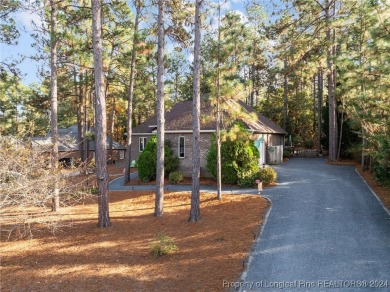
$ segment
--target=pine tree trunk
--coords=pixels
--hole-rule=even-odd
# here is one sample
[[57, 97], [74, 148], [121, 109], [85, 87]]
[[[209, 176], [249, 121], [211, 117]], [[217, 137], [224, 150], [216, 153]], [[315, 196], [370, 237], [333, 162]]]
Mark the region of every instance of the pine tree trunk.
[[127, 119], [127, 137], [126, 152], [125, 169], [124, 180], [124, 184], [127, 184], [130, 180], [131, 170], [130, 172], [131, 158], [132, 131], [133, 124], [132, 126], [133, 104], [134, 88], [135, 76], [136, 56], [138, 39], [137, 36], [138, 32], [139, 18], [141, 6], [140, 2], [136, 2], [136, 12], [134, 28], [133, 41], [132, 53], [130, 73], [129, 94], [128, 98]]
[[58, 101], [57, 92], [58, 88], [57, 83], [57, 19], [57, 5], [54, 0], [50, 0], [50, 21], [51, 31], [50, 36], [51, 56], [50, 60], [51, 72], [51, 80], [50, 82], [51, 86], [50, 90], [51, 108], [51, 129], [52, 151], [52, 165], [53, 173], [55, 178], [54, 185], [54, 189], [52, 201], [52, 211], [56, 212], [59, 208], [59, 180], [58, 176], [59, 164], [59, 153], [58, 149], [59, 145], [58, 136], [58, 121], [57, 123], [58, 115], [57, 111], [58, 107]]
[[318, 77], [318, 144], [317, 146], [319, 154], [322, 154], [321, 137], [322, 139], [322, 116], [323, 96], [323, 75], [322, 70], [323, 69], [319, 68]]
[[327, 24], [326, 38], [328, 46], [327, 51], [327, 71], [328, 93], [329, 115], [329, 162], [335, 162], [337, 158], [337, 128], [336, 105], [336, 101], [334, 87], [334, 71], [333, 56], [332, 31], [330, 27], [330, 22], [331, 18], [330, 13], [330, 7], [329, 0], [326, 0], [326, 11], [325, 9], [326, 17], [326, 26]]
[[[254, 105], [254, 101], [256, 93], [255, 86], [255, 69], [253, 64], [250, 66], [252, 67], [251, 72], [252, 72], [251, 76], [252, 82], [252, 89], [250, 97], [250, 105], [253, 109]], [[219, 39], [220, 37], [220, 30], [219, 32]], [[219, 47], [220, 45], [220, 38], [219, 40]]]
[[106, 106], [104, 86], [103, 66], [102, 49], [101, 0], [92, 0], [92, 18], [93, 38], [94, 60], [95, 88], [95, 143], [98, 190], [98, 227], [106, 227], [110, 226], [109, 208], [108, 187], [107, 159], [106, 138]]
[[283, 97], [284, 101], [283, 106], [283, 128], [286, 132], [287, 130], [287, 124], [288, 106], [288, 88], [287, 69], [287, 62], [285, 59], [284, 64], [284, 78], [283, 93]]
[[84, 151], [84, 147], [85, 143], [84, 138], [85, 138], [84, 133], [84, 102], [82, 86], [82, 74], [80, 71], [79, 76], [79, 83], [81, 84], [77, 84], [77, 73], [75, 69], [74, 74], [75, 74], [74, 79], [75, 91], [77, 98], [78, 96], [77, 111], [77, 120], [78, 136], [79, 154], [81, 162], [85, 162]]
[[316, 83], [316, 77], [314, 74], [313, 79], [313, 84], [312, 82], [313, 88], [313, 133], [315, 133], [317, 124], [316, 115], [317, 114], [316, 107], [316, 100], [317, 96]]
[[[85, 168], [87, 172], [87, 166], [89, 162], [90, 139], [91, 138], [87, 137], [87, 132], [90, 130], [91, 126], [91, 122], [89, 119], [89, 111], [91, 103], [93, 103], [92, 99], [93, 91], [92, 84], [90, 89], [88, 85], [86, 82], [85, 89], [85, 98], [84, 113], [85, 111], [84, 118], [84, 128], [85, 146], [84, 144], [85, 150]], [[86, 72], [86, 80], [88, 80], [88, 76]]]
[[366, 133], [363, 124], [362, 126], [362, 144], [361, 161], [361, 170], [366, 170], [366, 158], [365, 151], [367, 143]]
[[157, 73], [157, 149], [156, 182], [155, 211], [155, 216], [159, 217], [163, 215], [164, 187], [164, 160], [165, 152], [164, 154], [165, 130], [165, 115], [164, 111], [165, 107], [164, 98], [164, 18], [165, 0], [159, 0], [158, 5], [158, 45], [157, 60], [158, 64]]
[[113, 102], [112, 109], [110, 114], [109, 123], [109, 157], [111, 162], [114, 162], [115, 160], [113, 156], [113, 135], [115, 127], [115, 123], [116, 105], [116, 97], [117, 96], [113, 95]]
[[194, 52], [193, 91], [193, 160], [192, 181], [192, 185], [191, 208], [189, 222], [196, 222], [200, 220], [200, 149], [199, 145], [200, 133], [200, 61], [201, 39], [201, 5], [203, 0], [196, 0], [195, 21], [195, 29]]
[[[342, 142], [343, 134], [344, 115], [344, 109], [343, 109], [341, 113], [340, 127], [339, 134], [339, 139], [337, 155], [337, 160], [341, 159], [340, 158]], [[344, 108], [344, 106], [342, 107]]]
[[217, 81], [217, 107], [216, 128], [216, 132], [217, 154], [217, 196], [218, 200], [222, 200], [222, 193], [221, 170], [221, 148], [220, 125], [221, 120], [220, 103], [220, 50], [221, 37], [220, 24], [220, 14], [221, 6], [219, 2], [218, 3], [218, 53], [217, 51], [218, 57], [217, 56], [218, 60], [217, 68], [218, 72]]

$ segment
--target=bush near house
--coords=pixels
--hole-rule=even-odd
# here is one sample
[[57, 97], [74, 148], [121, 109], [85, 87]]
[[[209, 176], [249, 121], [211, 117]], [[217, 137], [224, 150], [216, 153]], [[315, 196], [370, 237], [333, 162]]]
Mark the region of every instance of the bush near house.
[[260, 179], [262, 182], [264, 187], [265, 186], [272, 184], [270, 183], [275, 183], [277, 179], [277, 174], [273, 167], [268, 167], [266, 168], [259, 168], [259, 170], [251, 175], [243, 178], [239, 181], [238, 180], [238, 184], [240, 187], [247, 188], [256, 186], [256, 179]]
[[277, 173], [273, 168], [269, 167], [265, 168], [260, 168], [258, 173], [257, 174], [257, 178], [258, 178], [262, 181], [264, 186], [266, 186], [272, 183], [276, 182], [277, 178]]
[[[241, 124], [236, 124], [227, 132], [223, 132], [221, 136], [221, 157], [222, 171], [221, 175], [223, 183], [238, 184], [246, 184], [247, 179], [251, 177], [259, 171], [258, 164], [259, 152], [250, 136], [250, 134]], [[217, 149], [215, 137], [208, 152], [206, 168], [216, 180], [217, 174]]]
[[283, 158], [291, 158], [293, 155], [293, 151], [289, 148], [285, 147], [283, 151]]
[[169, 173], [169, 182], [172, 184], [178, 184], [178, 183], [183, 181], [183, 176], [181, 172], [176, 171]]
[[[154, 134], [149, 140], [139, 158], [138, 163], [138, 174], [140, 179], [145, 182], [152, 180], [156, 178], [157, 153], [157, 138]], [[170, 147], [169, 141], [166, 141], [165, 146], [165, 160], [164, 164], [166, 177], [168, 177], [170, 173], [178, 169], [179, 163], [179, 158], [173, 154], [173, 152]]]

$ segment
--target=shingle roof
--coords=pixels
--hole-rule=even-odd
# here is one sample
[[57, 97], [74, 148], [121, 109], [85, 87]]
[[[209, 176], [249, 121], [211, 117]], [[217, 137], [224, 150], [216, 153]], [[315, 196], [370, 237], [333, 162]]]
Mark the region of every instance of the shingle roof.
[[[262, 115], [258, 113], [251, 107], [240, 101], [227, 100], [229, 101], [224, 101], [223, 106], [236, 110], [236, 114], [231, 111], [224, 110], [224, 118], [225, 120], [229, 119], [243, 122], [249, 130], [252, 130], [256, 133], [270, 133], [286, 135], [287, 133], [280, 127]], [[193, 122], [192, 117], [192, 101], [184, 101], [177, 103], [169, 110], [165, 112], [165, 131], [192, 131], [192, 126]], [[215, 130], [215, 126], [216, 120], [214, 107], [210, 101], [201, 101], [201, 130]], [[152, 133], [156, 130], [157, 120], [156, 116], [153, 116], [134, 128], [132, 132], [135, 134], [145, 133]]]
[[[74, 125], [67, 128], [58, 128], [59, 140], [59, 146], [58, 148], [60, 152], [79, 151], [78, 134], [78, 129], [76, 125]], [[32, 137], [32, 147], [39, 148], [44, 151], [51, 151], [52, 142], [51, 141], [51, 137], [49, 133], [46, 137]], [[125, 150], [126, 148], [121, 144], [114, 140], [113, 141], [113, 150]], [[95, 151], [95, 141], [89, 141], [89, 150]], [[109, 138], [107, 138], [106, 142], [107, 146], [107, 150], [109, 147]]]

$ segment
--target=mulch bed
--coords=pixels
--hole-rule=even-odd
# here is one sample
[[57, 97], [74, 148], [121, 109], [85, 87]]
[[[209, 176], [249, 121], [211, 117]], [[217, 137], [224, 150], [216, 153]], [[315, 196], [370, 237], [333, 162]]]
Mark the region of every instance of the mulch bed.
[[[236, 281], [243, 270], [243, 262], [247, 257], [269, 204], [267, 200], [259, 196], [237, 195], [224, 195], [222, 201], [215, 200], [215, 194], [201, 194], [201, 221], [197, 223], [188, 223], [190, 197], [190, 193], [165, 193], [164, 214], [161, 218], [154, 217], [154, 192], [127, 191], [110, 193], [110, 211], [112, 226], [104, 229], [97, 228], [97, 206], [96, 197], [90, 196], [77, 206], [63, 208], [56, 216], [61, 216], [62, 227], [53, 235], [47, 230], [36, 231], [32, 239], [12, 239], [0, 242], [1, 266], [0, 291], [49, 291], [54, 290], [71, 291], [223, 291], [223, 281]], [[157, 234], [162, 232], [173, 239], [178, 248], [173, 254], [159, 257], [151, 255], [151, 246]]]
[[[110, 197], [110, 211], [112, 227], [102, 229], [97, 227], [97, 202], [95, 196], [87, 196], [75, 206], [64, 207], [52, 217], [57, 217], [59, 224], [54, 234], [46, 227], [35, 230], [31, 239], [20, 239], [15, 232], [7, 242], [3, 236], [0, 244], [1, 264], [0, 271], [0, 291], [148, 291], [223, 291], [223, 281], [236, 281], [242, 272], [244, 264], [254, 240], [258, 233], [269, 204], [267, 200], [259, 196], [241, 195], [224, 195], [221, 201], [215, 200], [215, 194], [202, 193], [201, 198], [201, 206], [202, 220], [197, 223], [189, 223], [190, 194], [185, 192], [165, 193], [164, 216], [159, 218], [153, 217], [154, 205], [154, 193], [146, 191], [127, 191], [125, 192], [111, 192]], [[151, 247], [157, 235], [163, 233], [174, 240], [179, 250], [169, 255], [156, 257], [151, 254]], [[388, 188], [378, 185], [371, 172], [361, 171], [358, 165], [354, 164], [359, 172], [378, 195], [386, 206], [390, 209], [390, 193]], [[111, 179], [121, 175], [121, 166], [113, 165], [108, 167]], [[90, 175], [88, 185], [93, 184], [96, 176]], [[216, 184], [212, 180], [201, 181], [202, 184]], [[3, 223], [2, 228], [8, 228]]]

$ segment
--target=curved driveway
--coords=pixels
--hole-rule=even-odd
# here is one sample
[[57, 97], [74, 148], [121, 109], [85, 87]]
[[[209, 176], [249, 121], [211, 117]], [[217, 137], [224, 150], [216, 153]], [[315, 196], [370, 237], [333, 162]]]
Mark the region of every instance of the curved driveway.
[[241, 290], [272, 291], [342, 291], [346, 290], [355, 291], [390, 291], [390, 215], [382, 206], [370, 189], [352, 166], [338, 166], [325, 164], [324, 159], [306, 159], [294, 158], [282, 166], [277, 167], [279, 186], [265, 190], [265, 194], [273, 203], [260, 237], [254, 246], [246, 269], [241, 278]]

